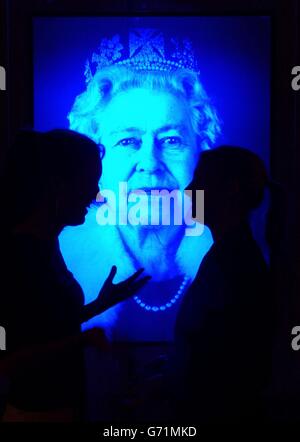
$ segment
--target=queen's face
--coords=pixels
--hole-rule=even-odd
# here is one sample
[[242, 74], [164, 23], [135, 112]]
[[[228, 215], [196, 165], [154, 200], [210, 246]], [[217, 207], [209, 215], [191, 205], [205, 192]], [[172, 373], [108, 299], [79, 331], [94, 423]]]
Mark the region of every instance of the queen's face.
[[102, 188], [117, 190], [119, 182], [127, 182], [129, 192], [137, 189], [165, 189], [169, 190], [178, 189], [183, 190], [192, 178], [194, 169], [199, 155], [196, 145], [196, 137], [192, 128], [188, 109], [185, 101], [170, 93], [136, 88], [120, 93], [111, 100], [99, 117], [101, 124], [101, 142], [104, 146], [106, 151], [103, 161], [103, 173], [101, 181]]
[[[134, 88], [116, 95], [99, 115], [102, 131], [100, 135], [100, 142], [105, 146], [105, 155], [103, 161], [103, 172], [99, 189], [106, 189], [113, 190], [117, 198], [121, 197], [126, 198], [128, 194], [140, 189], [149, 194], [152, 190], [183, 191], [191, 179], [199, 156], [199, 149], [196, 145], [196, 136], [192, 128], [187, 102], [168, 92], [138, 88]], [[183, 194], [177, 193], [174, 207], [179, 207], [179, 215]], [[142, 209], [143, 217], [143, 223], [153, 227], [147, 214]], [[150, 201], [155, 201], [153, 196], [142, 203], [151, 211]], [[159, 226], [164, 225], [161, 209]], [[119, 187], [120, 182], [125, 182], [126, 186]], [[185, 204], [184, 212], [190, 209]], [[173, 221], [172, 211], [170, 213]]]

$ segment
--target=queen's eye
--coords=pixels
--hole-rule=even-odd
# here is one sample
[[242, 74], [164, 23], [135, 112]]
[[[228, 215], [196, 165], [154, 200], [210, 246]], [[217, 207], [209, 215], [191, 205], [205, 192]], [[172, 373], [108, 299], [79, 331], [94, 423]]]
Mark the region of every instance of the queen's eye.
[[170, 137], [165, 137], [159, 140], [159, 141], [162, 146], [169, 147], [174, 147], [179, 146], [182, 144], [182, 140], [181, 137], [177, 136], [168, 136]]
[[140, 142], [137, 138], [133, 137], [128, 137], [130, 138], [126, 138], [122, 139], [116, 143], [116, 146], [131, 147], [137, 148], [140, 146]]

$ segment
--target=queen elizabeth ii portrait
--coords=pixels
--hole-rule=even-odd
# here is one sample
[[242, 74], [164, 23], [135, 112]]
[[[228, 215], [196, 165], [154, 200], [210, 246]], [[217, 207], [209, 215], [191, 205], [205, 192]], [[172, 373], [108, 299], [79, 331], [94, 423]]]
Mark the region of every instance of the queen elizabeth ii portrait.
[[[178, 41], [174, 39], [167, 40], [160, 30], [144, 28], [134, 28], [129, 31], [128, 46], [116, 35], [101, 40], [99, 50], [86, 65], [86, 90], [77, 96], [68, 116], [71, 129], [87, 135], [99, 144], [103, 159], [103, 173], [99, 184], [100, 192], [97, 198], [98, 203], [91, 206], [83, 225], [66, 229], [60, 237], [60, 246], [67, 265], [83, 288], [88, 301], [96, 297], [112, 265], [116, 265], [118, 270], [117, 277], [123, 279], [141, 267], [152, 277], [151, 282], [133, 298], [94, 320], [94, 324], [104, 325], [116, 340], [165, 341], [172, 339], [173, 326], [179, 304], [189, 283], [193, 280], [201, 261], [211, 244], [210, 231], [195, 225], [190, 227], [190, 233], [185, 221], [191, 218], [191, 203], [184, 195], [184, 190], [189, 183], [202, 150], [210, 148], [215, 142], [220, 131], [218, 116], [200, 80], [197, 65], [190, 40]], [[169, 223], [164, 223], [161, 215], [162, 203], [153, 208], [153, 201], [168, 199], [170, 212]], [[124, 209], [128, 215], [139, 198], [139, 209], [135, 211], [136, 220], [124, 219]], [[176, 222], [173, 212], [180, 208], [184, 215], [183, 222]], [[151, 222], [151, 216], [158, 218], [156, 223]], [[161, 191], [167, 192], [167, 197], [161, 196]], [[121, 208], [121, 198], [126, 207]]]
[[[89, 207], [83, 225], [66, 227], [59, 237], [60, 247], [67, 266], [83, 288], [86, 304], [96, 298], [113, 265], [118, 266], [114, 282], [122, 281], [141, 267], [152, 279], [133, 297], [83, 325], [87, 328], [96, 325], [103, 326], [113, 342], [129, 342], [113, 362], [107, 363], [91, 349], [87, 355], [89, 412], [90, 418], [111, 420], [115, 413], [115, 404], [109, 402], [114, 395], [126, 396], [132, 381], [148, 362], [170, 347], [177, 313], [182, 300], [212, 242], [210, 231], [191, 217], [191, 199], [184, 191], [190, 181], [202, 151], [213, 148], [217, 143], [242, 145], [251, 149], [267, 159], [269, 144], [269, 21], [263, 17], [103, 17], [40, 18], [34, 20], [35, 129], [43, 131], [62, 126], [85, 134], [97, 143], [102, 160], [102, 174], [99, 184], [99, 192]], [[159, 409], [152, 421], [160, 415]]]
[[[34, 19], [34, 54], [35, 128], [40, 131], [58, 127], [70, 128], [91, 137], [98, 145], [103, 164], [103, 172], [99, 184], [99, 190], [81, 226], [66, 228], [59, 237], [61, 250], [68, 267], [83, 288], [86, 302], [95, 299], [112, 266], [117, 265], [116, 282], [125, 278], [142, 266], [151, 277], [151, 282], [133, 298], [89, 322], [84, 327], [103, 324], [113, 339], [127, 341], [172, 341], [173, 326], [178, 307], [212, 241], [210, 232], [191, 219], [190, 199], [182, 193], [190, 180], [201, 152], [214, 147], [217, 143], [242, 145], [254, 150], [267, 160], [269, 141], [269, 21], [263, 17], [109, 17], [39, 18]], [[169, 211], [163, 212], [169, 203]]]

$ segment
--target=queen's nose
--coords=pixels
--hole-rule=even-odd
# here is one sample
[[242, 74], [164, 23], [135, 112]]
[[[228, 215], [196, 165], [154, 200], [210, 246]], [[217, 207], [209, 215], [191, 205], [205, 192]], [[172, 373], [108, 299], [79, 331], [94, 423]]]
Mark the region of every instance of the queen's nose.
[[136, 165], [136, 169], [138, 172], [142, 172], [150, 174], [160, 173], [164, 170], [164, 166], [161, 160], [161, 153], [158, 147], [153, 138], [147, 138], [142, 141], [142, 144], [138, 152], [138, 156]]

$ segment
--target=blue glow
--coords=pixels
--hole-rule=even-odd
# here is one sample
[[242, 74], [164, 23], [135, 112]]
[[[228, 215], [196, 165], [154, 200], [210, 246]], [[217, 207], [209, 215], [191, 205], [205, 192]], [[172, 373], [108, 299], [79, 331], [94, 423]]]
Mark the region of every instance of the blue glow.
[[[106, 153], [103, 162], [103, 174], [100, 181], [100, 189], [111, 189], [118, 193], [119, 181], [127, 181], [129, 189], [148, 188], [184, 189], [190, 180], [201, 149], [214, 146], [214, 142], [241, 145], [250, 148], [261, 155], [268, 164], [270, 103], [269, 88], [270, 27], [268, 19], [257, 17], [221, 17], [157, 18], [132, 19], [118, 18], [35, 18], [34, 36], [35, 48], [34, 54], [35, 129], [46, 130], [57, 127], [70, 127], [88, 135], [105, 146]], [[179, 291], [184, 275], [192, 280], [203, 257], [212, 243], [210, 232], [206, 228], [203, 235], [198, 237], [185, 237], [181, 227], [175, 226], [151, 228], [142, 226], [99, 226], [96, 221], [96, 207], [91, 207], [83, 225], [65, 229], [60, 237], [60, 246], [67, 265], [83, 288], [86, 303], [92, 301], [97, 295], [113, 264], [118, 266], [117, 282], [127, 277], [142, 265], [153, 278], [152, 291], [162, 291], [160, 305], [165, 304]], [[90, 86], [87, 92], [83, 74], [86, 60], [93, 53], [102, 37], [114, 35], [115, 31], [126, 37], [128, 27], [140, 26], [159, 27], [166, 33], [173, 33], [175, 28], [179, 38], [187, 36], [198, 45], [195, 49], [201, 74], [200, 79], [208, 95], [207, 104], [204, 92], [193, 93], [193, 102], [180, 95], [181, 81], [172, 79], [172, 88], [162, 73], [160, 82], [140, 74], [128, 79], [126, 88], [123, 84], [122, 70], [113, 87], [121, 89], [104, 105], [99, 105], [99, 88]], [[132, 340], [170, 340], [179, 302], [165, 311], [152, 313], [140, 308], [133, 299], [94, 319], [84, 326], [105, 325], [115, 339]], [[158, 298], [145, 291], [138, 295], [145, 305], [159, 303]], [[201, 115], [208, 121], [204, 138], [199, 121]], [[198, 90], [194, 79], [189, 76], [189, 91]], [[197, 114], [196, 98], [202, 102], [201, 112]], [[219, 135], [219, 122], [214, 113], [215, 108], [220, 119], [222, 131]], [[72, 107], [77, 96], [77, 106]], [[90, 116], [84, 119], [89, 110]]]

